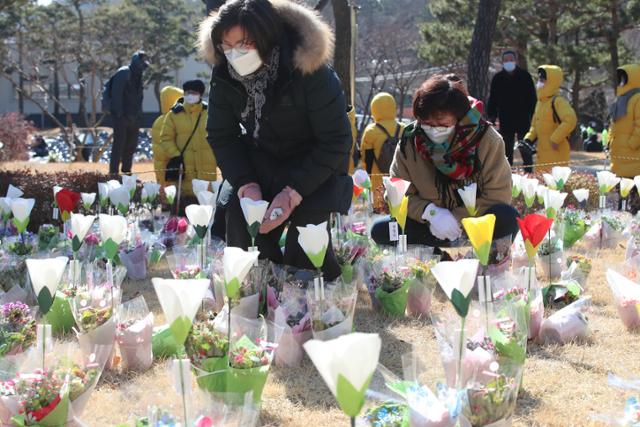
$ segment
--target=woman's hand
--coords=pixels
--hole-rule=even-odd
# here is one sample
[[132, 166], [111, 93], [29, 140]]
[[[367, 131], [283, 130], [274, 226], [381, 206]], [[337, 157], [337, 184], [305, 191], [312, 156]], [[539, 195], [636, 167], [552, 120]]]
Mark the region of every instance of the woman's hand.
[[258, 201], [262, 200], [262, 196], [261, 191], [259, 184], [254, 182], [244, 185], [238, 190], [237, 194], [239, 199], [248, 198], [254, 201]]
[[266, 234], [277, 228], [287, 220], [293, 211], [301, 202], [302, 198], [297, 191], [289, 187], [285, 187], [273, 200], [266, 213], [260, 229], [260, 234]]
[[449, 209], [440, 208], [431, 202], [426, 208], [422, 216], [422, 218], [430, 223], [430, 230], [433, 236], [441, 240], [445, 240], [447, 239], [453, 241], [459, 238], [462, 232], [458, 222]]

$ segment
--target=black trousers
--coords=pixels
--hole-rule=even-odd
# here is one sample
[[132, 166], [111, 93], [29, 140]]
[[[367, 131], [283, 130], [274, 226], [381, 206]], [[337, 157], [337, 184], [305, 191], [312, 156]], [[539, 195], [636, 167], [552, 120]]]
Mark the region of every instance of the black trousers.
[[[502, 123], [499, 131], [503, 138], [505, 146], [505, 153], [510, 165], [513, 165], [513, 159], [514, 147], [516, 139], [523, 139], [529, 130], [530, 126], [514, 126]], [[526, 173], [531, 173], [533, 170], [531, 166], [533, 165], [533, 156], [521, 152], [525, 168], [524, 169]]]
[[[282, 253], [279, 242], [287, 222], [267, 234], [258, 234], [255, 242], [260, 252], [260, 258], [268, 259], [277, 264], [282, 264], [304, 269], [314, 270], [315, 268], [298, 243], [298, 234], [297, 226], [305, 226], [309, 224], [320, 224], [326, 221], [329, 233], [329, 225], [330, 213], [314, 212], [294, 210], [288, 221], [289, 226], [286, 238], [284, 254]], [[228, 246], [246, 249], [251, 245], [251, 240], [237, 195], [233, 194], [229, 199], [226, 209], [226, 241]], [[331, 281], [337, 278], [340, 274], [340, 268], [333, 250], [331, 240], [331, 233], [322, 271], [326, 280]]]
[[[493, 237], [494, 241], [509, 235], [515, 236], [519, 229], [516, 218], [519, 217], [518, 211], [510, 205], [502, 204], [497, 204], [488, 209], [484, 214], [493, 214], [497, 217]], [[431, 233], [429, 224], [416, 221], [410, 218], [407, 218], [405, 229], [408, 244], [416, 244], [434, 247], [450, 247], [455, 243], [448, 240], [441, 240], [437, 238]], [[389, 238], [389, 223], [392, 219], [388, 216], [375, 222], [371, 230], [371, 237], [378, 245], [391, 245]]]
[[113, 118], [113, 141], [109, 169], [109, 174], [119, 174], [120, 170], [120, 164], [122, 164], [122, 173], [130, 173], [132, 166], [133, 156], [137, 148], [138, 143], [139, 121], [135, 118], [123, 116], [119, 118]]

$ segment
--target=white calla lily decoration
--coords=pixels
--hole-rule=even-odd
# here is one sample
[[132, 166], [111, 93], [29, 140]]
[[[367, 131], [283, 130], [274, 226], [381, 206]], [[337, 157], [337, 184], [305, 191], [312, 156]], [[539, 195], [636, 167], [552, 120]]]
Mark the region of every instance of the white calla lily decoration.
[[119, 188], [111, 190], [109, 194], [109, 198], [112, 204], [122, 215], [126, 215], [128, 213], [130, 202], [130, 194], [128, 189], [124, 186], [117, 187]]
[[11, 203], [12, 199], [8, 197], [4, 197], [0, 198], [0, 214], [2, 218], [3, 221], [8, 221], [11, 216], [12, 212], [11, 207]]
[[126, 239], [128, 229], [126, 217], [115, 215], [114, 216], [103, 214], [99, 214], [99, 227], [103, 246], [109, 259], [113, 260], [118, 252], [119, 245]]
[[351, 333], [329, 341], [311, 340], [304, 344], [304, 348], [318, 371], [345, 414], [352, 418], [357, 417], [365, 402], [365, 395], [377, 366], [381, 349], [381, 340], [378, 334], [356, 333]]
[[247, 223], [248, 231], [254, 242], [258, 234], [260, 226], [261, 225], [269, 205], [269, 203], [263, 200], [255, 201], [249, 198], [241, 198], [240, 203], [245, 219]]
[[209, 181], [197, 179], [193, 179], [192, 182], [192, 190], [194, 194], [197, 194], [203, 191], [208, 191], [210, 183]]
[[550, 173], [545, 173], [544, 175], [543, 173], [543, 178], [547, 187], [547, 188], [555, 190], [557, 190], [556, 183], [555, 179], [554, 179], [553, 175], [549, 174]]
[[58, 258], [38, 259], [27, 259], [26, 264], [33, 289], [38, 301], [38, 304], [43, 315], [48, 313], [53, 303], [55, 295], [69, 259], [66, 257], [56, 257]]
[[35, 199], [16, 198], [11, 200], [11, 209], [13, 216], [13, 222], [17, 229], [19, 233], [23, 233], [26, 229], [29, 223], [31, 213], [35, 204]]
[[101, 207], [104, 207], [108, 205], [109, 201], [109, 194], [110, 190], [108, 184], [106, 183], [98, 183], [98, 188], [99, 202]]
[[215, 207], [216, 203], [216, 194], [213, 193], [209, 191], [203, 191], [196, 193], [196, 195], [199, 205], [205, 205]]
[[627, 198], [634, 187], [635, 183], [633, 179], [626, 178], [622, 178], [620, 182], [620, 196], [623, 198]]
[[583, 203], [587, 201], [589, 197], [589, 190], [587, 189], [581, 188], [583, 189], [575, 189], [573, 190], [573, 194], [576, 199], [579, 203]]
[[133, 174], [134, 175], [123, 175], [122, 178], [122, 186], [126, 188], [129, 192], [130, 198], [133, 198], [137, 187], [137, 182], [138, 178], [137, 175]]
[[77, 214], [71, 213], [71, 232], [73, 236], [72, 241], [72, 248], [73, 252], [77, 253], [80, 249], [81, 245], [92, 226], [94, 222], [96, 217], [92, 215], [87, 215]]
[[81, 197], [84, 209], [89, 210], [90, 210], [95, 201], [96, 197], [96, 193], [81, 193]]
[[513, 174], [511, 175], [512, 181], [512, 196], [513, 198], [517, 198], [521, 193], [521, 181], [523, 177], [522, 175], [518, 174]]
[[564, 189], [564, 187], [568, 181], [572, 171], [570, 167], [556, 166], [552, 168], [552, 175], [554, 179], [555, 183], [555, 189], [560, 191]]
[[477, 183], [471, 183], [465, 187], [457, 190], [470, 216], [475, 216], [477, 213], [476, 203], [477, 191]]
[[600, 194], [603, 195], [609, 192], [620, 182], [620, 178], [613, 173], [609, 171], [600, 171], [596, 173], [598, 184]]
[[544, 201], [545, 208], [546, 212], [548, 218], [556, 218], [558, 213], [562, 207], [566, 198], [568, 194], [554, 190], [549, 189], [545, 194]]
[[143, 188], [145, 196], [143, 203], [154, 203], [160, 191], [161, 186], [157, 183], [153, 182], [146, 182], [143, 184]]
[[456, 261], [446, 261], [440, 262], [433, 267], [431, 271], [434, 276], [445, 293], [452, 303], [460, 317], [466, 317], [468, 313], [468, 309], [470, 301], [470, 294], [475, 284], [479, 263], [478, 259], [463, 259]]
[[177, 343], [180, 345], [184, 344], [192, 325], [196, 313], [209, 287], [209, 279], [178, 280], [157, 278], [153, 278], [152, 282], [170, 329]]
[[223, 267], [226, 293], [229, 299], [234, 299], [239, 296], [240, 286], [257, 260], [260, 252], [247, 252], [240, 248], [230, 247], [225, 247], [223, 255]]
[[189, 221], [196, 231], [196, 233], [200, 239], [204, 239], [207, 233], [208, 228], [213, 216], [213, 207], [209, 205], [203, 205], [193, 204], [185, 207], [185, 213]]
[[532, 207], [536, 197], [536, 190], [539, 184], [538, 180], [534, 178], [528, 179], [530, 178], [526, 178], [522, 180], [522, 191], [526, 206], [530, 209]]
[[316, 269], [320, 269], [324, 263], [324, 260], [329, 243], [329, 235], [327, 229], [327, 222], [324, 222], [318, 225], [309, 224], [304, 227], [297, 227], [299, 235], [298, 238], [298, 242], [301, 247]]
[[12, 199], [17, 198], [21, 198], [24, 194], [24, 192], [20, 189], [16, 187], [11, 184], [9, 184], [6, 195], [6, 197]]
[[164, 188], [165, 195], [168, 203], [171, 205], [174, 203], [177, 191], [175, 185], [171, 185]]

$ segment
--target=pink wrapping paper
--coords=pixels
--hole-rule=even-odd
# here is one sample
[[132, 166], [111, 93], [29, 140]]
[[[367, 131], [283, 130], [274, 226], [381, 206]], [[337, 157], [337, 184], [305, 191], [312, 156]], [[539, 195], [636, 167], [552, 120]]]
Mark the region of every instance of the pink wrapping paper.
[[409, 288], [406, 311], [409, 316], [414, 316], [416, 317], [429, 315], [432, 301], [432, 291], [426, 286], [418, 280], [414, 280], [411, 284]]
[[152, 346], [153, 324], [153, 314], [149, 313], [145, 318], [135, 323], [128, 328], [117, 333], [116, 341], [117, 341], [122, 359], [123, 370], [144, 371], [150, 368], [153, 362]]

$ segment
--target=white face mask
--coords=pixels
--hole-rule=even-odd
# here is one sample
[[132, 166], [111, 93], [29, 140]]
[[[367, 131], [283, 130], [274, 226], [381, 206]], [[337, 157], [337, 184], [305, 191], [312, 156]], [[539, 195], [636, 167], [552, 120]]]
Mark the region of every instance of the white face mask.
[[437, 144], [441, 144], [449, 140], [449, 139], [455, 130], [455, 126], [447, 127], [436, 127], [425, 125], [420, 125], [425, 132], [428, 137], [432, 142]]
[[201, 101], [201, 97], [200, 95], [192, 94], [187, 94], [189, 95], [185, 95], [184, 98], [185, 103], [190, 104], [196, 104], [200, 102]]
[[256, 49], [251, 49], [245, 53], [237, 52], [239, 51], [235, 48], [225, 54], [226, 58], [240, 76], [246, 76], [255, 72], [261, 67], [263, 63]]
[[538, 81], [536, 84], [536, 89], [542, 89], [540, 88], [544, 87], [545, 83], [544, 81]]
[[510, 62], [505, 62], [503, 65], [504, 70], [508, 72], [512, 72], [515, 70], [516, 66], [515, 62], [509, 61]]

